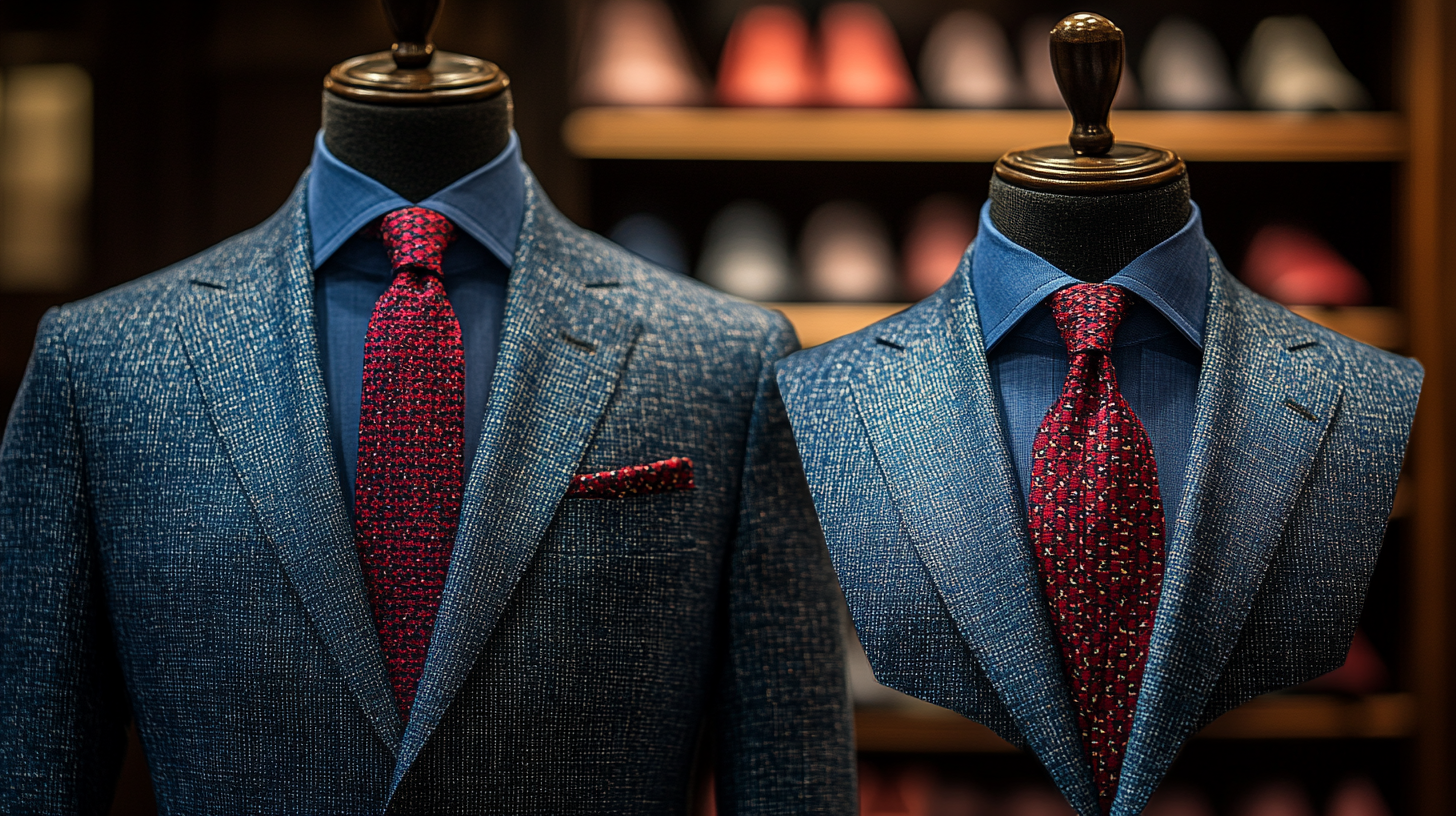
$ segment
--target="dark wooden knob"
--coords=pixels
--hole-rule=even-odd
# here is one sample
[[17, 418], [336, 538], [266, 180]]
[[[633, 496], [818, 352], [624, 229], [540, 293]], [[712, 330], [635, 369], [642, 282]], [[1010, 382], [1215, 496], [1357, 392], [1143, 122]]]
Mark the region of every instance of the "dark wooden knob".
[[438, 20], [442, 0], [383, 0], [384, 13], [394, 36], [393, 58], [397, 67], [403, 69], [414, 69], [427, 67], [431, 63], [434, 52], [432, 34]]
[[1060, 90], [1075, 122], [1068, 141], [1074, 152], [1082, 156], [1105, 156], [1114, 144], [1113, 134], [1108, 125], [1109, 112], [1118, 87], [1124, 60], [1124, 36], [1122, 31], [1108, 19], [1093, 13], [1075, 13], [1059, 21], [1050, 33], [1050, 48], [1054, 74]]

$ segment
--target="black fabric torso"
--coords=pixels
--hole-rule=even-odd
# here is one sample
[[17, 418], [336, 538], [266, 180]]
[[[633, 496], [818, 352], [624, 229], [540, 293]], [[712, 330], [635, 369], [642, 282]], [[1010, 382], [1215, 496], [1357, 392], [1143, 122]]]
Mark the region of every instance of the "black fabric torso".
[[1118, 272], [1139, 256], [1177, 232], [1187, 223], [1192, 211], [1187, 173], [1178, 179], [1155, 188], [1111, 195], [1069, 195], [1030, 190], [1009, 184], [993, 174], [990, 186], [991, 218], [996, 228], [1010, 240], [1028, 249], [1076, 279], [1100, 283]]
[[405, 107], [367, 104], [346, 100], [326, 91], [323, 95], [323, 137], [328, 150], [341, 161], [390, 188], [409, 201], [418, 202], [492, 160], [508, 145], [512, 123], [512, 104], [509, 90], [484, 101], [452, 105]]

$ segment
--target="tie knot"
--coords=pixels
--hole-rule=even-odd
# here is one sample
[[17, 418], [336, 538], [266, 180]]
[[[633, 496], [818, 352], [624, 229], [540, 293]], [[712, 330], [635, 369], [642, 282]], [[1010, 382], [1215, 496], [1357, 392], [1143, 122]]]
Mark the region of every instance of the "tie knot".
[[1081, 283], [1065, 288], [1052, 295], [1048, 302], [1056, 323], [1070, 354], [1091, 350], [1110, 351], [1115, 333], [1131, 301], [1130, 295], [1120, 287], [1104, 284]]
[[409, 207], [393, 211], [383, 216], [375, 228], [388, 254], [392, 269], [396, 272], [406, 268], [419, 268], [440, 275], [444, 251], [456, 237], [455, 225], [441, 213], [422, 207]]

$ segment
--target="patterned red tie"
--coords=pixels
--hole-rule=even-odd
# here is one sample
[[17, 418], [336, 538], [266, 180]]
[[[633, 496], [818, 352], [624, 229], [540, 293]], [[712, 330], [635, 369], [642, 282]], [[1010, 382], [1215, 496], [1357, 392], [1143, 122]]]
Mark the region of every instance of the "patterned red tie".
[[1109, 812], [1115, 796], [1162, 582], [1165, 526], [1155, 461], [1149, 437], [1120, 392], [1110, 355], [1113, 338], [1131, 299], [1121, 288], [1102, 284], [1076, 284], [1055, 294], [1048, 301], [1068, 351], [1069, 369], [1061, 396], [1048, 412], [1034, 440], [1029, 513], [1030, 533], [1074, 699], [1083, 743], [1090, 758], [1103, 813]]
[[457, 529], [463, 485], [464, 356], [460, 325], [441, 283], [441, 256], [456, 235], [454, 225], [438, 212], [412, 206], [386, 214], [373, 232], [381, 238], [395, 273], [392, 284], [375, 304], [366, 336], [355, 498], [355, 539], [385, 661], [402, 716], [407, 721], [427, 653]]

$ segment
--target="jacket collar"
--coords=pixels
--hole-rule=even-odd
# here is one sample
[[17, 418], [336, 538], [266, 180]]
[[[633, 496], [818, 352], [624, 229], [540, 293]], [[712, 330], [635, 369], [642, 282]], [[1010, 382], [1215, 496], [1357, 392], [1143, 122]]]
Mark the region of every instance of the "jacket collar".
[[[929, 300], [860, 334], [828, 362], [851, 366], [853, 402], [911, 538], [951, 617], [1023, 735], [1074, 807], [1087, 816], [1099, 811], [1029, 542], [1026, 521], [990, 379], [967, 259], [951, 282]], [[1339, 403], [1341, 386], [1320, 369], [1316, 337], [1284, 321], [1228, 275], [1207, 245], [1208, 317], [1183, 515], [1170, 535], [1164, 581], [1145, 676], [1113, 814], [1136, 815], [1182, 745], [1199, 723], [1211, 690], [1227, 662], [1294, 501]]]
[[854, 400], [896, 502], [901, 509], [917, 551], [956, 626], [1025, 739], [1074, 806], [1087, 815], [1095, 812], [1096, 800], [1040, 584], [1030, 553], [1028, 532], [985, 357], [985, 348], [969, 278], [968, 257], [950, 283], [933, 297], [873, 332], [877, 350], [852, 378]]
[[1183, 744], [1201, 723], [1211, 692], [1229, 660], [1296, 501], [1341, 404], [1343, 385], [1333, 377], [1318, 335], [1283, 309], [1259, 298], [1233, 279], [1210, 249], [1211, 280], [1205, 350], [1197, 394], [1193, 434], [1181, 513], [1169, 537], [1162, 590], [1114, 814], [1137, 815]]
[[481, 440], [464, 497], [461, 521], [428, 657], [405, 734], [393, 784], [396, 788], [439, 722], [493, 630], [517, 582], [530, 563], [617, 384], [632, 347], [642, 330], [640, 323], [593, 293], [591, 287], [607, 283], [589, 246], [551, 204], [533, 177], [528, 174], [525, 214], [509, 284], [501, 344]]
[[527, 173], [525, 205], [508, 292], [503, 334], [480, 446], [466, 486], [459, 529], [431, 645], [407, 728], [401, 722], [387, 678], [329, 440], [327, 407], [314, 325], [313, 268], [304, 179], [279, 214], [225, 248], [226, 263], [196, 275], [178, 307], [187, 353], [239, 476], [304, 606], [366, 716], [397, 757], [391, 795], [446, 711], [495, 625], [517, 581], [530, 562], [617, 383], [641, 324], [593, 293], [591, 286], [617, 282], [591, 258], [591, 251]]

